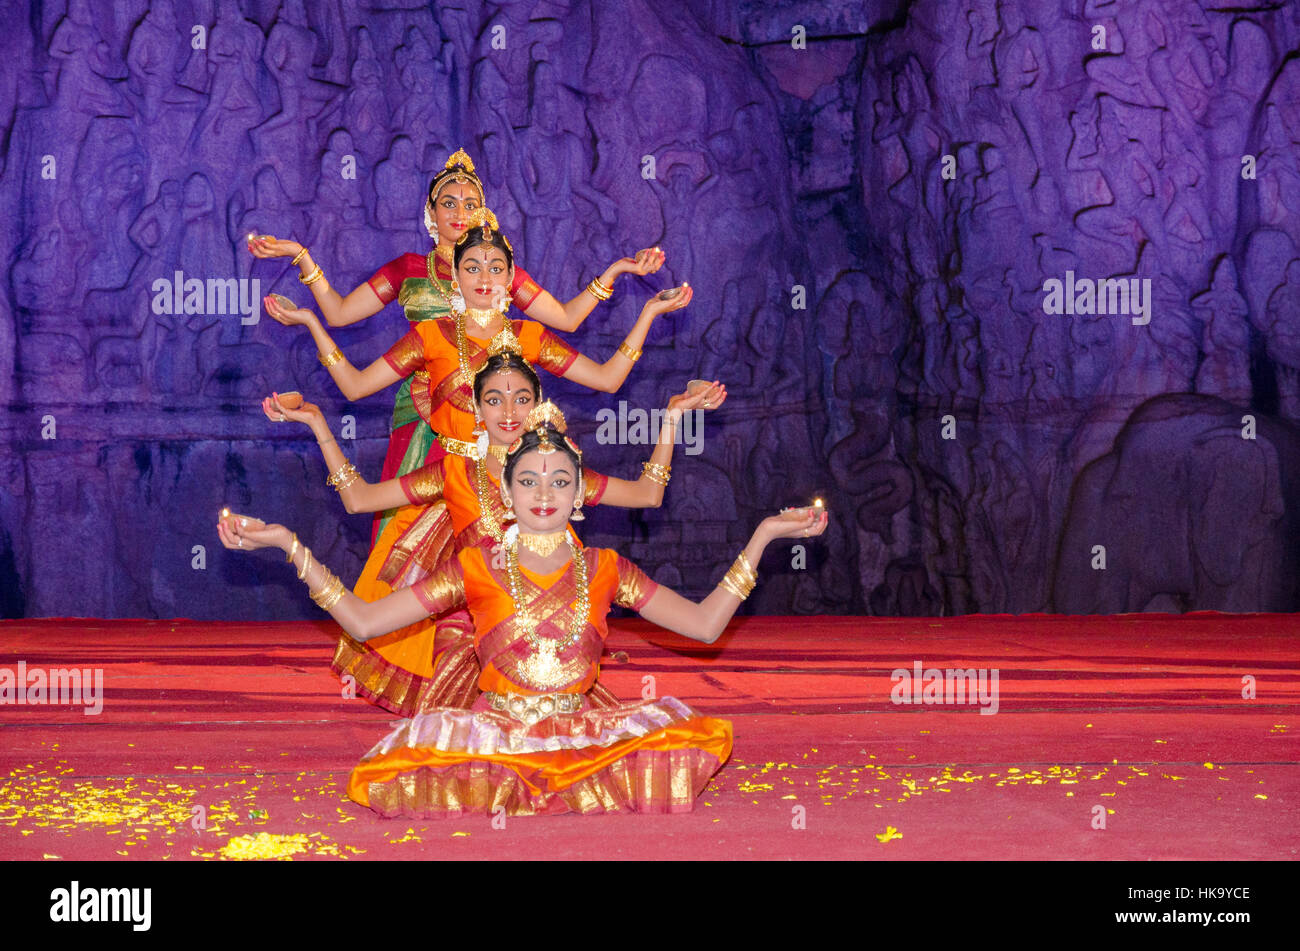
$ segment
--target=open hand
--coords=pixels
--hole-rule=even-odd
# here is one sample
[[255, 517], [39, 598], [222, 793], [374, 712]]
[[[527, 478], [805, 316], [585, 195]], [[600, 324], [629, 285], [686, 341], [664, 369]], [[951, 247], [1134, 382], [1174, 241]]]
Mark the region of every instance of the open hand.
[[725, 401], [727, 394], [725, 386], [716, 380], [711, 383], [698, 388], [694, 394], [689, 391], [671, 397], [668, 403], [668, 410], [678, 409], [684, 412], [700, 408], [711, 410], [715, 409]]
[[283, 547], [282, 542], [287, 543], [289, 532], [284, 526], [276, 524], [269, 525], [255, 518], [232, 514], [218, 520], [218, 534], [224, 546], [229, 549], [239, 549], [249, 551], [267, 547]]
[[644, 310], [657, 316], [682, 309], [688, 305], [693, 296], [693, 288], [688, 284], [684, 284], [676, 296], [664, 299], [657, 295], [649, 300], [645, 306]]
[[323, 419], [323, 413], [317, 405], [306, 402], [302, 402], [298, 407], [291, 409], [284, 406], [279, 400], [279, 393], [274, 393], [262, 401], [262, 408], [267, 417], [274, 422], [279, 422], [289, 420], [303, 423], [310, 426]]
[[262, 299], [267, 313], [278, 322], [286, 326], [307, 325], [318, 319], [313, 312], [304, 308], [290, 308], [283, 305], [275, 295], [268, 295]]
[[659, 247], [639, 250], [633, 258], [623, 258], [617, 263], [621, 268], [621, 273], [629, 273], [643, 276], [657, 272], [662, 266], [666, 258], [665, 254]]
[[248, 248], [255, 257], [262, 258], [289, 257], [296, 256], [304, 247], [299, 243], [290, 239], [279, 239], [271, 235], [254, 235], [248, 242]]
[[814, 537], [822, 534], [828, 526], [828, 512], [824, 507], [809, 506], [796, 508], [786, 509], [777, 515], [768, 517], [761, 523], [763, 528], [767, 530], [771, 538], [796, 537]]

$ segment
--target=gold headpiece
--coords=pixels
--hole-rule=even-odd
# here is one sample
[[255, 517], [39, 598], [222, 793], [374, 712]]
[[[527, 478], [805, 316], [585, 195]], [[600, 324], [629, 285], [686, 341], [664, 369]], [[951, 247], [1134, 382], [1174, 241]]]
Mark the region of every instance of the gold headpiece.
[[462, 166], [464, 170], [471, 173], [475, 172], [475, 168], [471, 159], [464, 150], [459, 149], [451, 155], [446, 162], [444, 168], [451, 169], [458, 165]]
[[504, 319], [502, 330], [490, 341], [487, 352], [489, 358], [504, 352], [510, 352], [522, 356], [523, 352], [522, 344], [514, 333], [511, 321]]
[[567, 429], [567, 423], [561, 410], [551, 400], [547, 400], [534, 406], [530, 411], [524, 423], [524, 430], [531, 430], [543, 427], [548, 423], [560, 433], [565, 433]]
[[[549, 400], [533, 408], [525, 423], [525, 432], [535, 432], [539, 438], [538, 452], [544, 455], [559, 451], [549, 438], [552, 431], [563, 436], [565, 443], [576, 456], [581, 464], [582, 452], [574, 441], [563, 433], [566, 427], [563, 415]], [[507, 450], [507, 454], [512, 456], [518, 453], [523, 445], [523, 435], [514, 440]], [[554, 427], [546, 425], [554, 418], [558, 418], [559, 425]]]
[[469, 215], [467, 228], [457, 241], [457, 245], [466, 242], [475, 228], [479, 228], [479, 235], [482, 241], [487, 242], [492, 241], [494, 233], [498, 235], [513, 256], [512, 245], [500, 230], [497, 218], [493, 212], [484, 205], [473, 210]]
[[473, 162], [463, 149], [459, 149], [447, 159], [443, 170], [436, 175], [430, 187], [430, 203], [435, 200], [442, 187], [450, 183], [474, 185], [481, 205], [484, 200], [482, 183], [476, 174]]

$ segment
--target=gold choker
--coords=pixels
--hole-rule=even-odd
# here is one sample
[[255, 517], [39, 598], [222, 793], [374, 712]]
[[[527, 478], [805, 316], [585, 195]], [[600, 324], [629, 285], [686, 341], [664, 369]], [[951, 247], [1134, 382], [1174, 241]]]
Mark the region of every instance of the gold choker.
[[493, 444], [489, 444], [488, 449], [491, 455], [504, 467], [506, 461], [508, 446]]
[[542, 535], [519, 532], [519, 543], [542, 557], [550, 557], [568, 537], [566, 531], [561, 531]]
[[481, 330], [485, 330], [495, 319], [501, 316], [501, 311], [489, 308], [483, 309], [467, 308], [465, 313]]

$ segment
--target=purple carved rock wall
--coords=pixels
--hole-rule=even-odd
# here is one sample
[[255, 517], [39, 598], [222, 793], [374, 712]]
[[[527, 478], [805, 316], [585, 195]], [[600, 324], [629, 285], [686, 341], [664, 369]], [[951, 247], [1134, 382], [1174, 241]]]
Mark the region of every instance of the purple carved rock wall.
[[[271, 556], [228, 555], [214, 536], [215, 513], [223, 504], [291, 525], [340, 576], [354, 579], [365, 555], [370, 520], [342, 512], [311, 439], [267, 424], [256, 403], [271, 390], [299, 389], [357, 430], [345, 449], [371, 479], [383, 458], [392, 391], [350, 405], [339, 397], [306, 336], [233, 304], [160, 314], [154, 282], [175, 277], [246, 281], [308, 301], [284, 261], [256, 262], [242, 248], [249, 230], [307, 242], [337, 288], [350, 289], [399, 252], [429, 247], [419, 220], [427, 178], [458, 145], [473, 155], [522, 262], [555, 295], [568, 298], [613, 258], [658, 243], [669, 253], [665, 271], [649, 280], [626, 279], [572, 341], [601, 360], [622, 340], [646, 294], [686, 278], [698, 289], [690, 309], [659, 323], [624, 390], [610, 398], [547, 380], [597, 469], [632, 476], [647, 449], [595, 443], [595, 413], [604, 406], [655, 407], [692, 377], [723, 378], [732, 398], [707, 421], [701, 455], [678, 455], [663, 509], [591, 512], [583, 537], [623, 550], [659, 579], [697, 597], [710, 589], [762, 515], [822, 494], [834, 512], [831, 529], [796, 568], [788, 544], [769, 552], [748, 609], [763, 613], [949, 614], [978, 611], [1297, 610], [1296, 478], [1300, 478], [1300, 152], [1300, 16], [1296, 5], [1092, 0], [728, 3], [647, 0], [441, 4], [221, 0], [34, 3], [0, 33], [0, 216], [6, 276], [0, 307], [0, 616], [279, 618], [315, 616], [293, 574]], [[356, 364], [375, 358], [406, 329], [396, 306], [336, 336]], [[1097, 313], [1094, 281], [1139, 291], [1120, 313]], [[1068, 289], [1068, 313], [1052, 313], [1051, 282]]]

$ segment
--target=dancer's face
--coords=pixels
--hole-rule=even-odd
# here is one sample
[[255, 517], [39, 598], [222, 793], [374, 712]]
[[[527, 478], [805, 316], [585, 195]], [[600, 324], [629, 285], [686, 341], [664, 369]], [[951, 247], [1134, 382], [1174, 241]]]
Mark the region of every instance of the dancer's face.
[[520, 531], [539, 534], [556, 532], [563, 529], [571, 516], [577, 489], [577, 474], [573, 461], [567, 453], [559, 450], [546, 454], [534, 450], [526, 453], [516, 464], [511, 485], [511, 496]]
[[440, 243], [453, 244], [467, 228], [470, 213], [481, 205], [477, 189], [471, 185], [452, 182], [441, 189], [434, 201], [434, 216]]
[[524, 421], [537, 400], [529, 378], [517, 370], [505, 369], [491, 375], [484, 381], [479, 404], [479, 411], [488, 431], [490, 442], [496, 445], [509, 445], [520, 435]]
[[467, 307], [477, 309], [498, 309], [508, 293], [511, 276], [504, 252], [492, 245], [481, 244], [472, 248], [463, 255], [457, 273], [460, 290]]

